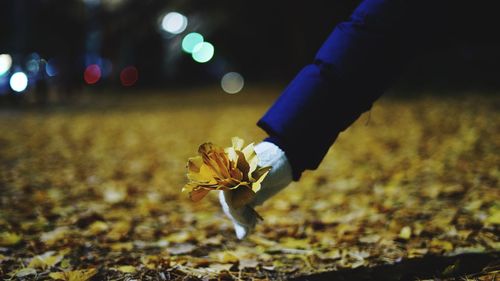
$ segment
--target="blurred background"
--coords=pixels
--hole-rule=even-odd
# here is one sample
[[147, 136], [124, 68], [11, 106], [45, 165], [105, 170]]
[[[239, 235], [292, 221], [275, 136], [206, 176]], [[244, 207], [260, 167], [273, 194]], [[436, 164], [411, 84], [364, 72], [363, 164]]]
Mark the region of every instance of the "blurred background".
[[[106, 94], [126, 91], [148, 93], [147, 89], [161, 90], [167, 95], [170, 89], [215, 86], [223, 93], [236, 94], [248, 86], [266, 84], [284, 86], [305, 64], [310, 63], [319, 47], [337, 23], [347, 18], [359, 2], [350, 0], [294, 2], [286, 1], [274, 1], [140, 0], [2, 0], [0, 12], [0, 102], [4, 104], [65, 102], [77, 99], [80, 93], [104, 89]], [[453, 10], [463, 8], [463, 26], [457, 26], [452, 34], [442, 34], [450, 39], [446, 45], [426, 52], [413, 62], [397, 85], [408, 89], [439, 88], [452, 92], [456, 90], [499, 89], [500, 38], [494, 35], [493, 9], [486, 7], [449, 7]]]

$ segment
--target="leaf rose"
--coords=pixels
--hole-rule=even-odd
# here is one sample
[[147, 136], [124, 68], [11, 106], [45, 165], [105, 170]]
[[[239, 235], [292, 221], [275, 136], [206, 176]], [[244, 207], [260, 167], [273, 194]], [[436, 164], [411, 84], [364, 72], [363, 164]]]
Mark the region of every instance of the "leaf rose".
[[199, 156], [189, 158], [187, 165], [187, 175], [189, 182], [184, 186], [183, 191], [189, 191], [190, 199], [195, 202], [200, 201], [210, 190], [218, 190], [231, 191], [232, 203], [235, 208], [239, 208], [250, 202], [254, 198], [255, 194], [261, 187], [261, 183], [268, 173], [271, 167], [258, 167], [259, 161], [255, 152], [253, 142], [245, 147], [242, 138], [232, 137], [232, 146], [224, 149], [211, 143], [205, 143], [201, 145], [198, 150]]

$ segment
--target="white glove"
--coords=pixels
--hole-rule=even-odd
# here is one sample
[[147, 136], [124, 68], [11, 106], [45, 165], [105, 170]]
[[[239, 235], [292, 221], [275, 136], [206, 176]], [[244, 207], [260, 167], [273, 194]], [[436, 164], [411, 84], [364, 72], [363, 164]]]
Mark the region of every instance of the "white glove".
[[232, 203], [228, 200], [227, 191], [219, 191], [219, 198], [223, 211], [233, 222], [237, 238], [242, 239], [246, 237], [254, 228], [256, 224], [258, 216], [252, 208], [264, 203], [268, 199], [290, 184], [292, 181], [292, 170], [290, 164], [283, 151], [273, 143], [264, 141], [255, 146], [255, 151], [259, 160], [259, 166], [263, 167], [268, 166], [272, 166], [272, 168], [262, 183], [261, 189], [257, 192], [253, 200], [247, 205], [238, 209], [232, 208]]

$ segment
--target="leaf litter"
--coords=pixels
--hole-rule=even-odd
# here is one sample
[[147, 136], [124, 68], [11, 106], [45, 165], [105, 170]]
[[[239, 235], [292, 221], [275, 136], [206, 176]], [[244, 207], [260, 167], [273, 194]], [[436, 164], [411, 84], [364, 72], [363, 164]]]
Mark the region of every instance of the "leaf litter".
[[[207, 91], [202, 94], [125, 98], [110, 110], [100, 106], [46, 111], [26, 110], [13, 115], [1, 114], [0, 123], [3, 132], [0, 138], [0, 275], [5, 279], [40, 280], [120, 280], [124, 278], [152, 280], [217, 279], [284, 279], [344, 269], [374, 267], [431, 255], [446, 256], [467, 253], [499, 252], [500, 197], [499, 180], [500, 115], [494, 106], [499, 99], [491, 96], [460, 97], [456, 98], [426, 97], [404, 100], [383, 99], [374, 105], [369, 125], [365, 125], [364, 116], [341, 135], [317, 171], [305, 173], [301, 181], [292, 185], [256, 210], [266, 218], [246, 241], [239, 241], [235, 238], [230, 221], [221, 213], [216, 196], [208, 195], [205, 200], [193, 204], [179, 189], [186, 183], [185, 162], [197, 145], [204, 142], [225, 143], [233, 135], [257, 142], [266, 136], [254, 124], [272, 101], [272, 96], [250, 93], [229, 99]], [[490, 281], [499, 267], [491, 267], [475, 277]], [[210, 106], [210, 117], [206, 116], [205, 106]], [[453, 265], [445, 273], [454, 272]]]

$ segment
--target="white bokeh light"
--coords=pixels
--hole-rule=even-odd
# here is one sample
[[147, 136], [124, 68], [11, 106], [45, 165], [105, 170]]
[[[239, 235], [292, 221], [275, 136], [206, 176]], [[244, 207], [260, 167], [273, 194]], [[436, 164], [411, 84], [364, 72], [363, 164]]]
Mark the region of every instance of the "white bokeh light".
[[224, 91], [229, 94], [235, 94], [239, 92], [243, 89], [244, 85], [244, 79], [242, 75], [236, 72], [229, 72], [224, 75], [221, 80], [221, 86]]
[[28, 78], [26, 74], [22, 72], [17, 72], [13, 74], [10, 79], [10, 86], [13, 91], [18, 92], [22, 92], [27, 88], [28, 84]]
[[183, 32], [186, 28], [188, 23], [188, 18], [183, 15], [179, 13], [175, 12], [170, 12], [165, 15], [162, 20], [162, 24], [161, 25], [163, 29], [164, 30], [172, 34], [179, 34]]
[[0, 54], [0, 76], [8, 72], [10, 69], [12, 65], [12, 57], [8, 54]]

